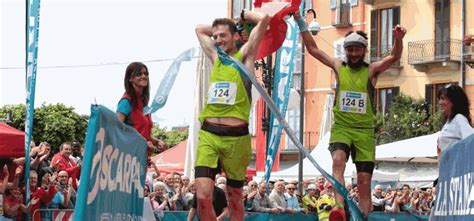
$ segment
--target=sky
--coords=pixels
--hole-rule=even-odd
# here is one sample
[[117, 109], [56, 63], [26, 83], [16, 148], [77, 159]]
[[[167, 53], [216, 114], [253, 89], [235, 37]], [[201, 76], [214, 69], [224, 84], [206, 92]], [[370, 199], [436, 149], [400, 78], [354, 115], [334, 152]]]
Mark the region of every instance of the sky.
[[[192, 47], [197, 49], [199, 45], [194, 30], [197, 24], [211, 24], [215, 17], [227, 17], [227, 0], [51, 0], [41, 0], [38, 57], [38, 64], [35, 105], [62, 103], [74, 107], [76, 113], [90, 115], [90, 105], [95, 103], [103, 105], [114, 111], [124, 91], [123, 81], [126, 66], [133, 61], [155, 61], [144, 63], [149, 67], [150, 77], [150, 96], [153, 97], [163, 77], [174, 59], [182, 52]], [[0, 105], [25, 103], [25, 1], [15, 0], [0, 0]], [[197, 58], [183, 63], [166, 105], [153, 116], [154, 121], [167, 128], [189, 124], [192, 119]]]

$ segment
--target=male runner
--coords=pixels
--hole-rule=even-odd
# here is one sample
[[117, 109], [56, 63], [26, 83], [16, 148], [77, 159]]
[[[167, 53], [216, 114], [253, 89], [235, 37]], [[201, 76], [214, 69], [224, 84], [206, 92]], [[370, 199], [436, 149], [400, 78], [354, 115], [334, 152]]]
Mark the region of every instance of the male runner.
[[[367, 36], [363, 31], [350, 32], [346, 35], [343, 46], [345, 51], [346, 57], [345, 61], [331, 57], [317, 47], [300, 12], [295, 12], [294, 17], [299, 27], [305, 45], [309, 53], [325, 65], [333, 69], [336, 74], [337, 83], [336, 100], [334, 107], [334, 125], [332, 125], [329, 149], [333, 158], [332, 174], [344, 187], [344, 169], [350, 153], [356, 165], [357, 173], [357, 184], [360, 194], [359, 206], [366, 217], [372, 209], [370, 186], [374, 167], [375, 150], [373, 92], [379, 75], [401, 58], [403, 47], [402, 39], [407, 31], [398, 24], [393, 30], [394, 45], [391, 54], [379, 61], [370, 64], [364, 63], [364, 58], [367, 52]], [[343, 207], [344, 199], [340, 194], [336, 195], [337, 206], [330, 216], [338, 220], [345, 216]]]
[[215, 19], [212, 25], [198, 25], [195, 30], [203, 51], [213, 64], [213, 68], [210, 78], [210, 85], [205, 106], [200, 115], [201, 129], [198, 134], [199, 138], [195, 165], [196, 191], [198, 203], [197, 209], [200, 220], [216, 220], [216, 215], [213, 210], [212, 197], [215, 175], [223, 168], [227, 176], [227, 186], [230, 215], [230, 220], [243, 220], [244, 211], [242, 197], [242, 191], [247, 167], [250, 161], [252, 153], [248, 128], [248, 123], [251, 104], [251, 82], [242, 77], [237, 69], [222, 63], [218, 57], [216, 46], [220, 48], [230, 55], [241, 61], [250, 70], [254, 70], [254, 62], [258, 47], [270, 21], [270, 17], [264, 13], [252, 12], [243, 10], [240, 17], [243, 21], [248, 20], [256, 24], [249, 36], [249, 40], [238, 50], [235, 43], [240, 39], [234, 21], [225, 18]]

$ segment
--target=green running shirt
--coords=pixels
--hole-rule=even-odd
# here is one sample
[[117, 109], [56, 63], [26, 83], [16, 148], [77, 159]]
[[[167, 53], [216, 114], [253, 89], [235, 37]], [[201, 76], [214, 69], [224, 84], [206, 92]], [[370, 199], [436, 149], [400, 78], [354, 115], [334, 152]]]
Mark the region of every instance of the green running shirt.
[[[234, 117], [243, 120], [248, 124], [251, 105], [250, 96], [249, 94], [251, 85], [244, 83], [240, 73], [236, 68], [223, 64], [219, 58], [216, 59], [214, 63], [212, 72], [210, 78], [210, 86], [206, 97], [204, 109], [201, 113], [199, 118], [202, 123], [204, 119], [212, 117]], [[242, 60], [242, 56], [239, 50], [233, 57], [240, 61]]]
[[334, 113], [334, 124], [347, 127], [356, 128], [373, 128], [374, 124], [373, 97], [373, 87], [369, 79], [368, 67], [364, 66], [359, 69], [353, 69], [348, 66], [343, 64], [339, 69], [338, 84], [336, 95], [336, 102], [333, 109]]

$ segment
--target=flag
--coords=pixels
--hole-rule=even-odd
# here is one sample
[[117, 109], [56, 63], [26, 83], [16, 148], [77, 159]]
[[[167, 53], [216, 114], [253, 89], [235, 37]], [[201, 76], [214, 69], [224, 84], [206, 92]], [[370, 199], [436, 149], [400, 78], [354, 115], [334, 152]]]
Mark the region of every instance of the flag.
[[[35, 90], [36, 80], [37, 62], [38, 48], [40, 8], [40, 0], [27, 0], [26, 39], [26, 106], [25, 131], [25, 183], [29, 183], [30, 165], [30, 159], [29, 155], [30, 151], [30, 144], [32, 135], [33, 119], [34, 110]], [[30, 198], [30, 186], [26, 184], [26, 202], [29, 202]]]
[[198, 132], [200, 129], [199, 115], [203, 108], [205, 103], [205, 98], [208, 90], [210, 73], [212, 68], [212, 64], [201, 50], [197, 66], [196, 83], [194, 95], [194, 105], [193, 120], [188, 131], [188, 140], [186, 150], [186, 156], [184, 166], [184, 174], [189, 177], [194, 177], [194, 164], [196, 156], [197, 145], [198, 141]]
[[[285, 19], [288, 14], [296, 11], [300, 5], [301, 0], [282, 0], [279, 2], [291, 2], [290, 7], [284, 8], [275, 14], [272, 18], [269, 25], [269, 30], [266, 31], [263, 38], [261, 42], [256, 56], [256, 60], [261, 59], [271, 54], [277, 50], [282, 44], [285, 39], [287, 29], [287, 25]], [[266, 4], [270, 4], [276, 2], [273, 0], [256, 0], [254, 4], [255, 8], [262, 8]]]
[[151, 107], [145, 107], [144, 112], [146, 114], [150, 114], [155, 112], [163, 107], [166, 103], [169, 94], [172, 87], [173, 86], [178, 73], [182, 62], [186, 61], [190, 61], [193, 57], [195, 50], [193, 47], [180, 54], [173, 62], [169, 68], [166, 74], [162, 80], [157, 90], [150, 106]]

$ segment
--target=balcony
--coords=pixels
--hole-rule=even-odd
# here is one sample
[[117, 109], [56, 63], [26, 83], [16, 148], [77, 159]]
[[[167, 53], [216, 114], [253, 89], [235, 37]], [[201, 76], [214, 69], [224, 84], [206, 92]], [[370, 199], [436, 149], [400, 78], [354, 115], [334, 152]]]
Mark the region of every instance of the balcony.
[[[370, 63], [379, 61], [390, 54], [393, 46], [383, 46], [380, 48], [378, 47], [374, 48], [370, 48]], [[398, 60], [398, 61], [391, 65], [392, 66], [383, 73], [384, 74], [389, 74], [387, 75], [397, 76], [400, 74], [400, 70], [402, 66], [402, 58]], [[377, 51], [381, 50], [382, 52], [380, 53]]]
[[348, 27], [352, 26], [351, 21], [351, 17], [350, 19], [351, 13], [351, 7], [350, 3], [346, 3], [338, 6], [334, 9], [333, 10], [333, 21], [332, 25], [337, 28], [344, 27]]
[[451, 68], [453, 70], [458, 70], [459, 68], [461, 58], [460, 53], [462, 45], [462, 41], [457, 39], [449, 39], [438, 41], [433, 39], [431, 40], [413, 41], [408, 43], [408, 63], [414, 66], [418, 71], [425, 72], [431, 67], [435, 67], [439, 66]]

